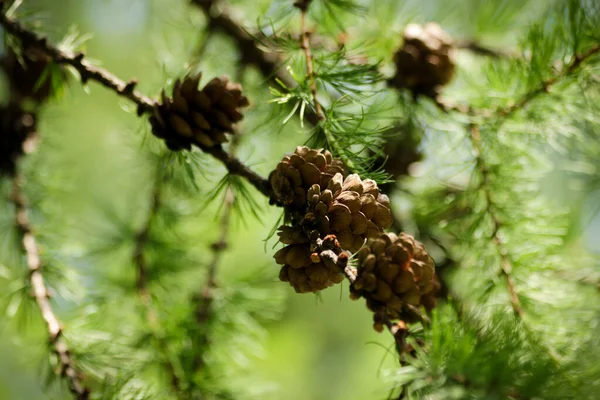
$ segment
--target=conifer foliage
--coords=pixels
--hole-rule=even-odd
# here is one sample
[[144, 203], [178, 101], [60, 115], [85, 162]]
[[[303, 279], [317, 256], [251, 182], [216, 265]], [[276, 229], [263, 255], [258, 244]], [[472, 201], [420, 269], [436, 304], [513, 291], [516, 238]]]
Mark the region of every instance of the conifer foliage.
[[[267, 342], [264, 326], [281, 318], [285, 295], [304, 297], [339, 289], [365, 304], [355, 312], [369, 313], [379, 340], [395, 345], [394, 363], [383, 377], [375, 370], [359, 371], [381, 383], [372, 398], [409, 399], [600, 399], [600, 270], [598, 238], [586, 225], [598, 217], [600, 113], [600, 7], [592, 0], [437, 1], [265, 0], [227, 4], [227, 0], [151, 1], [157, 10], [169, 2], [165, 16], [177, 9], [196, 39], [192, 52], [167, 56], [155, 94], [144, 81], [122, 79], [87, 56], [84, 37], [71, 31], [60, 41], [51, 38], [56, 29], [20, 0], [0, 0], [0, 24], [5, 35], [1, 66], [7, 91], [0, 109], [0, 192], [7, 198], [0, 210], [0, 327], [7, 338], [19, 338], [19, 352], [44, 361], [40, 387], [56, 399], [192, 399], [311, 398], [308, 393], [269, 392], [253, 364]], [[78, 150], [78, 136], [59, 136], [52, 112], [90, 82], [123, 103], [123, 119], [141, 123], [144, 138], [128, 127], [96, 149]], [[281, 215], [269, 233], [255, 224], [277, 215]], [[112, 172], [127, 182], [93, 182]], [[80, 181], [70, 162], [86, 159]], [[263, 249], [257, 230], [267, 236], [264, 255], [242, 248]], [[256, 24], [236, 19], [245, 13], [258, 17]], [[97, 160], [113, 161], [98, 173]], [[343, 331], [360, 332], [359, 322]], [[563, 187], [580, 188], [566, 196]]]

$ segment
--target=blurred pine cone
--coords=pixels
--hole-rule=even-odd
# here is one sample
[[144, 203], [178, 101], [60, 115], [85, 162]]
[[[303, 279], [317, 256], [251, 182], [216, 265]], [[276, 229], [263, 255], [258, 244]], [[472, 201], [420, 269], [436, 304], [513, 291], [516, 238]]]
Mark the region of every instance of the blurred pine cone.
[[208, 148], [227, 142], [226, 133], [233, 134], [233, 125], [243, 118], [240, 109], [249, 105], [247, 98], [242, 93], [242, 88], [240, 84], [231, 83], [227, 77], [214, 78], [199, 91], [198, 86], [202, 74], [198, 74], [194, 76], [187, 75], [182, 81], [176, 80], [171, 98], [167, 97], [163, 90], [160, 103], [155, 105], [153, 114], [150, 119], [154, 135], [165, 140], [167, 147], [172, 150], [190, 149], [192, 144], [198, 145], [200, 147]]
[[354, 300], [362, 297], [366, 299], [368, 308], [376, 314], [376, 321], [382, 317], [409, 322], [416, 320], [415, 307], [424, 306], [428, 311], [435, 306], [435, 293], [439, 288], [433, 260], [426, 252], [422, 244], [409, 235], [401, 232], [398, 236], [391, 233], [383, 233], [378, 238], [369, 240], [368, 245], [362, 248], [358, 254], [358, 261], [357, 278], [351, 286], [351, 295]]
[[57, 77], [62, 80], [66, 80], [67, 76], [63, 68], [53, 63], [50, 57], [38, 49], [32, 47], [23, 50], [19, 55], [12, 49], [8, 49], [0, 61], [1, 66], [6, 75], [10, 88], [11, 100], [15, 102], [19, 102], [23, 100], [33, 100], [40, 103], [56, 95], [61, 88], [57, 81]]
[[0, 175], [14, 175], [18, 158], [32, 149], [36, 136], [36, 120], [34, 114], [25, 111], [17, 104], [12, 103], [0, 107]]
[[298, 210], [303, 214], [306, 208], [307, 192], [312, 185], [317, 184], [322, 188], [325, 189], [330, 181], [336, 173], [344, 173], [345, 167], [341, 160], [334, 159], [329, 151], [321, 149], [317, 150], [309, 148], [305, 146], [298, 146], [293, 154], [284, 157], [279, 163], [274, 171], [270, 174], [269, 179], [273, 189], [276, 201], [284, 204], [286, 211], [290, 212]]
[[405, 28], [403, 36], [404, 43], [394, 56], [394, 62], [397, 68], [396, 75], [389, 81], [392, 86], [409, 89], [416, 95], [436, 96], [440, 88], [450, 82], [454, 74], [455, 67], [454, 62], [454, 54], [452, 38], [436, 23], [431, 22], [424, 25], [410, 24]]

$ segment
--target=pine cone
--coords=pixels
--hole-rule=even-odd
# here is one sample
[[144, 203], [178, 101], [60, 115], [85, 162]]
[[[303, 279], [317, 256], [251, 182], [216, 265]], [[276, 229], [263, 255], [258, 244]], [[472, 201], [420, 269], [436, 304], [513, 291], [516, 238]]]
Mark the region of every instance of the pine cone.
[[[20, 101], [26, 99], [33, 100], [39, 103], [55, 95], [58, 88], [55, 85], [56, 73], [63, 80], [67, 80], [67, 75], [64, 68], [56, 69], [59, 66], [51, 66], [53, 59], [38, 49], [32, 47], [24, 50], [18, 55], [11, 49], [8, 50], [0, 62], [0, 64], [5, 73], [10, 86], [10, 91], [13, 101]], [[49, 72], [48, 68], [55, 68]]]
[[342, 181], [342, 175], [338, 173], [329, 181], [326, 189], [322, 190], [319, 185], [313, 185], [308, 192], [308, 210], [304, 218], [303, 224], [305, 231], [310, 232], [316, 229], [321, 237], [331, 234], [335, 235], [342, 248], [351, 252], [356, 252], [361, 248], [368, 237], [375, 237], [391, 226], [392, 222], [389, 200], [387, 196], [379, 193], [376, 182], [370, 179], [363, 180], [356, 174], [351, 174]]
[[317, 253], [312, 253], [310, 244], [299, 243], [289, 245], [279, 250], [274, 257], [277, 263], [283, 266], [280, 271], [279, 277], [281, 281], [290, 283], [297, 293], [317, 292], [338, 283], [343, 282], [344, 276], [339, 267], [330, 260], [325, 260], [320, 258]]
[[432, 22], [424, 25], [410, 24], [406, 27], [403, 35], [404, 41], [403, 47], [398, 50], [394, 58], [394, 62], [397, 68], [396, 75], [390, 80], [390, 84], [399, 88], [408, 88], [416, 95], [421, 94], [432, 97], [436, 96], [440, 87], [447, 84], [453, 76], [455, 67], [454, 62], [454, 53], [452, 39], [438, 24]]
[[344, 173], [345, 168], [342, 160], [334, 159], [329, 151], [321, 149], [316, 150], [303, 146], [298, 146], [294, 153], [289, 156], [285, 156], [279, 163], [274, 171], [270, 174], [269, 179], [273, 189], [276, 201], [284, 204], [289, 214], [296, 210], [303, 215], [306, 208], [307, 192], [312, 185], [317, 184], [322, 188], [325, 189], [330, 181], [336, 173]]
[[335, 248], [338, 252], [345, 250], [356, 252], [361, 248], [368, 237], [377, 237], [387, 228], [391, 226], [392, 220], [387, 196], [380, 194], [375, 182], [368, 179], [363, 181], [357, 174], [350, 175], [343, 181], [341, 172], [329, 179], [325, 189], [315, 182], [308, 191], [304, 214], [301, 219], [296, 215], [292, 220], [292, 226], [281, 226], [278, 233], [280, 242], [288, 245], [275, 254], [275, 261], [282, 266], [279, 279], [290, 283], [299, 293], [319, 291], [343, 280], [343, 273], [335, 264], [320, 258], [318, 253], [313, 252], [314, 242], [319, 238], [336, 237]]
[[435, 293], [439, 288], [433, 260], [426, 252], [422, 244], [409, 235], [401, 232], [399, 236], [386, 232], [375, 239], [371, 239], [366, 247], [362, 248], [358, 254], [358, 261], [357, 278], [351, 286], [351, 298], [356, 299], [363, 296], [366, 300], [368, 308], [376, 314], [375, 321], [382, 316], [390, 319], [410, 322], [415, 320], [415, 307], [423, 306], [429, 310], [435, 307]]
[[30, 150], [32, 146], [27, 145], [35, 143], [36, 121], [34, 115], [23, 110], [17, 104], [10, 104], [0, 107], [0, 174], [14, 175], [16, 163], [19, 157]]
[[163, 90], [161, 97], [161, 102], [155, 106], [153, 115], [150, 119], [154, 135], [165, 140], [167, 147], [172, 150], [190, 149], [192, 144], [207, 148], [227, 142], [226, 133], [233, 134], [233, 125], [241, 120], [243, 116], [238, 109], [249, 105], [247, 98], [242, 93], [242, 89], [240, 84], [231, 83], [227, 77], [213, 78], [202, 90], [198, 90], [201, 73], [194, 76], [186, 76], [183, 81], [177, 80], [174, 85], [172, 98], [168, 98]]

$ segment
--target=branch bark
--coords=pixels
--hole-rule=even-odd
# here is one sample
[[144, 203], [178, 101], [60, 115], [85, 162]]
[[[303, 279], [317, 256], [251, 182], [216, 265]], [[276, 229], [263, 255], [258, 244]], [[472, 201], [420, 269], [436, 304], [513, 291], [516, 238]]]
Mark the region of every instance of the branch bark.
[[29, 271], [29, 279], [32, 289], [32, 293], [46, 326], [50, 345], [57, 357], [58, 368], [55, 373], [65, 378], [74, 397], [79, 400], [86, 400], [90, 398], [90, 390], [83, 381], [82, 374], [78, 369], [67, 345], [62, 335], [63, 329], [50, 301], [50, 293], [46, 285], [42, 271], [42, 265], [36, 238], [30, 223], [27, 202], [25, 195], [21, 189], [21, 177], [17, 174], [13, 177], [12, 194], [12, 201], [15, 207], [15, 226], [19, 234], [23, 253], [25, 254]]

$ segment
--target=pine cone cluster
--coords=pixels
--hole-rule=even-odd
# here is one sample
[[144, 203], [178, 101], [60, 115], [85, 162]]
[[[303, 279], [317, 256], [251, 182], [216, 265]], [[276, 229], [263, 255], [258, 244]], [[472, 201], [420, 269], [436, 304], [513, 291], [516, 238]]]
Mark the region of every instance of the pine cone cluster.
[[390, 84], [399, 88], [408, 88], [416, 95], [436, 96], [440, 88], [450, 82], [454, 74], [454, 52], [452, 38], [436, 23], [428, 23], [424, 25], [409, 24], [403, 33], [404, 43], [394, 56], [394, 62], [397, 68], [396, 75], [390, 80]]
[[0, 107], [0, 174], [14, 175], [17, 160], [22, 155], [29, 152], [32, 148], [27, 144], [33, 144], [36, 136], [36, 120], [34, 115], [25, 111], [17, 104], [12, 103]]
[[362, 180], [356, 173], [344, 177], [344, 166], [341, 161], [333, 159], [328, 151], [309, 149], [305, 147], [298, 147], [294, 154], [284, 157], [270, 177], [276, 200], [284, 204], [286, 220], [291, 226], [281, 226], [278, 233], [280, 242], [288, 245], [275, 254], [275, 261], [282, 266], [280, 280], [289, 282], [299, 293], [319, 291], [343, 280], [342, 272], [333, 262], [323, 261], [316, 250], [315, 241], [327, 237], [334, 237], [337, 244], [337, 250], [358, 251], [368, 237], [376, 237], [391, 225], [392, 221], [388, 197], [379, 192], [376, 182], [370, 179]]
[[173, 151], [185, 149], [190, 150], [192, 143], [206, 149], [223, 143], [227, 141], [226, 133], [233, 134], [233, 125], [243, 119], [240, 109], [249, 105], [247, 98], [242, 93], [241, 84], [231, 83], [227, 77], [214, 78], [200, 90], [198, 89], [201, 73], [193, 76], [189, 75], [182, 80], [177, 80], [173, 88], [172, 97], [168, 97], [163, 90], [160, 103], [156, 104], [150, 120], [154, 135], [165, 140], [167, 147]]
[[381, 317], [390, 319], [411, 322], [416, 319], [418, 307], [423, 306], [428, 310], [432, 309], [435, 305], [435, 293], [439, 287], [432, 258], [426, 252], [423, 245], [408, 234], [402, 233], [398, 234], [385, 233], [374, 239], [370, 239], [367, 246], [363, 247], [358, 254], [358, 261], [357, 278], [351, 286], [351, 298], [356, 299], [362, 297], [366, 299], [367, 307], [375, 313], [375, 330], [382, 330]]

